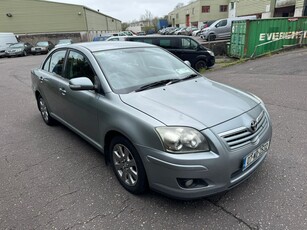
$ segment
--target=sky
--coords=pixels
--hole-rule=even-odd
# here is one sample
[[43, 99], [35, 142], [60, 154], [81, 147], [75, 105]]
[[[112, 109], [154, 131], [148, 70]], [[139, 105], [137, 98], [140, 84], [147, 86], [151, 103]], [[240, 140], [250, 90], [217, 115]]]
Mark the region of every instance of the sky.
[[139, 20], [141, 16], [145, 14], [145, 10], [149, 10], [153, 16], [162, 17], [166, 15], [173, 10], [178, 3], [183, 3], [186, 5], [191, 0], [51, 0], [49, 1], [82, 5], [95, 10], [99, 9], [101, 13], [105, 14], [120, 20], [123, 22], [130, 22], [134, 20]]

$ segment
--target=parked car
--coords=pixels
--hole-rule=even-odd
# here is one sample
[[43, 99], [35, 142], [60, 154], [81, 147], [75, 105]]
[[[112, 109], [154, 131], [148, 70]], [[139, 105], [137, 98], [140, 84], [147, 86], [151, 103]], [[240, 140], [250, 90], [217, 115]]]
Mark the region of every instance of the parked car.
[[199, 29], [196, 27], [188, 27], [186, 30], [186, 31], [185, 35], [190, 36], [192, 36], [192, 33], [197, 30]]
[[147, 34], [143, 31], [141, 31], [136, 34], [139, 36], [143, 36]]
[[106, 41], [127, 41], [127, 38], [132, 36], [111, 36], [113, 37], [109, 37]]
[[180, 35], [185, 34], [186, 30], [186, 27], [182, 27], [184, 28], [180, 28], [173, 33], [176, 35]]
[[114, 36], [111, 34], [102, 34], [104, 35], [97, 36], [93, 38], [93, 41], [106, 41], [108, 38]]
[[38, 42], [37, 42], [35, 46], [31, 48], [31, 53], [35, 55], [36, 54], [47, 54], [50, 50], [54, 48], [54, 44], [52, 42], [48, 41], [40, 41]]
[[31, 53], [32, 44], [25, 42], [19, 42], [21, 43], [16, 43], [11, 45], [7, 48], [5, 52], [7, 57], [18, 56], [26, 56]]
[[31, 74], [32, 86], [39, 111], [45, 123], [50, 126], [57, 121], [68, 127], [105, 154], [106, 161], [109, 162], [120, 184], [131, 193], [138, 194], [145, 193], [148, 187], [167, 195], [178, 198], [189, 199], [207, 196], [231, 189], [251, 176], [264, 161], [268, 153], [272, 134], [270, 118], [264, 104], [257, 96], [205, 78], [176, 57], [161, 48], [149, 44], [132, 42], [93, 42], [68, 45], [54, 49], [38, 68], [32, 70]]
[[200, 71], [205, 68], [212, 67], [215, 63], [215, 56], [213, 52], [209, 49], [201, 45], [197, 41], [190, 37], [186, 36], [138, 36], [136, 37], [125, 37], [124, 40], [127, 41], [132, 41], [143, 42], [156, 45], [168, 50], [168, 51], [172, 53], [184, 61], [189, 61], [191, 65], [195, 70]]
[[18, 42], [14, 34], [12, 33], [2, 33], [1, 31], [0, 36], [0, 58], [6, 56], [6, 53], [5, 52], [8, 47], [12, 44], [18, 43]]
[[209, 41], [213, 41], [217, 39], [229, 39], [231, 35], [231, 26], [233, 21], [245, 20], [249, 20], [256, 19], [256, 16], [244, 16], [246, 17], [227, 18], [218, 20], [213, 23], [208, 27], [203, 29], [203, 30], [200, 36], [202, 38], [205, 40]]
[[71, 44], [73, 43], [73, 40], [71, 39], [61, 39], [56, 43], [55, 47], [56, 47], [64, 45]]

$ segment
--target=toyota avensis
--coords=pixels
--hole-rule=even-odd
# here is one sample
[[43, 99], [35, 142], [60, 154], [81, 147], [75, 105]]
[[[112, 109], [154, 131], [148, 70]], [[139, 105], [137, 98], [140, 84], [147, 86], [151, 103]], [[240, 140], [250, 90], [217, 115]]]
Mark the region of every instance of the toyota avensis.
[[207, 79], [179, 59], [163, 49], [149, 44], [132, 42], [95, 42], [66, 45], [53, 49], [40, 67], [31, 71], [32, 85], [39, 110], [45, 123], [49, 125], [60, 122], [82, 137], [105, 154], [105, 158], [111, 165], [118, 180], [125, 189], [134, 194], [144, 193], [148, 187], [167, 195], [183, 199], [199, 198], [228, 190], [248, 178], [266, 158], [272, 134], [271, 122], [267, 111], [262, 101], [256, 96]]

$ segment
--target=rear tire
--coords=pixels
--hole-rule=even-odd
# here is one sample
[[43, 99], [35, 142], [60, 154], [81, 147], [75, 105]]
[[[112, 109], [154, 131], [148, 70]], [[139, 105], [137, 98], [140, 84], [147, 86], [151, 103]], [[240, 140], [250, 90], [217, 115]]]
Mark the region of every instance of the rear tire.
[[50, 126], [54, 125], [56, 122], [50, 115], [45, 100], [39, 95], [37, 99], [38, 107], [42, 117], [45, 123]]
[[147, 177], [146, 172], [141, 159], [137, 151], [130, 141], [125, 138], [121, 136], [117, 136], [112, 139], [110, 146], [109, 152], [110, 156], [110, 160], [112, 168], [117, 178], [120, 183], [125, 189], [131, 193], [136, 194], [142, 194], [146, 192], [148, 187]]

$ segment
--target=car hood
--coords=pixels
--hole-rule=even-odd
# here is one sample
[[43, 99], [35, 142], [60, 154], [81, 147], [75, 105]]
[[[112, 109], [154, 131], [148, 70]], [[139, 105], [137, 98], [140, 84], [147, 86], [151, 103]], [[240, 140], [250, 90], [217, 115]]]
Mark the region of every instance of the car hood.
[[9, 47], [5, 50], [11, 51], [12, 50], [24, 50], [24, 47], [17, 47], [19, 48], [15, 47], [17, 48], [13, 47]]
[[177, 83], [163, 87], [156, 88], [134, 93], [120, 95], [123, 102], [141, 111], [158, 120], [168, 126], [188, 126], [196, 128], [200, 130], [211, 127], [224, 122], [240, 115], [252, 109], [261, 102], [249, 94], [248, 94], [233, 88], [213, 81], [208, 80], [202, 77]]

